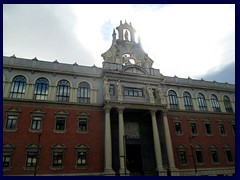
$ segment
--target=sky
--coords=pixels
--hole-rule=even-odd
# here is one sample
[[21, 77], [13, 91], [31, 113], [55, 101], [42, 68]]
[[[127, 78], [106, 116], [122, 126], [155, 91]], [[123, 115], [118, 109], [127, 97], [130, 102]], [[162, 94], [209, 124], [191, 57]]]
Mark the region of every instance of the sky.
[[33, 59], [36, 56], [39, 60], [50, 61], [59, 60], [57, 62], [71, 64], [76, 63], [80, 65], [102, 67], [103, 57], [102, 59], [101, 54], [107, 51], [111, 46], [113, 29], [120, 25], [120, 21], [131, 23], [136, 30], [141, 39], [141, 43], [144, 50], [153, 61], [153, 68], [160, 69], [160, 73], [166, 76], [175, 76], [183, 78], [202, 79], [209, 81], [227, 82], [235, 85], [235, 4], [229, 4], [132, 4], [79, 4], [75, 5], [67, 4], [62, 5], [50, 4], [33, 5], [20, 4], [16, 5], [12, 4], [3, 4], [3, 56], [10, 56], [15, 55], [16, 57]]

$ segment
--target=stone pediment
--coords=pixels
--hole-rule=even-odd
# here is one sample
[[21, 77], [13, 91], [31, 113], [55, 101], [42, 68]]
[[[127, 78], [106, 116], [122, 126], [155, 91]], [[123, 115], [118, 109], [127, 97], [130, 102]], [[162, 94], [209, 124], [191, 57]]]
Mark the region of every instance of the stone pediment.
[[147, 71], [144, 69], [140, 67], [136, 66], [126, 66], [123, 70], [123, 72], [128, 73], [135, 74], [144, 75], [148, 75]]

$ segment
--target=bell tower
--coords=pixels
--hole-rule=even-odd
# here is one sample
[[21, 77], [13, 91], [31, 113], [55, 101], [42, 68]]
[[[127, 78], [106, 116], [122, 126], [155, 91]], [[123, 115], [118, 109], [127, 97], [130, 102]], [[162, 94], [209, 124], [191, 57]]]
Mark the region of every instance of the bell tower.
[[138, 42], [136, 42], [135, 35], [136, 31], [133, 27], [131, 23], [126, 23], [128, 22], [123, 23], [120, 20], [120, 24], [117, 28], [116, 26], [117, 34], [114, 28], [113, 30], [112, 39], [112, 44], [110, 48], [106, 52], [101, 55], [104, 59], [103, 64], [103, 69], [106, 70], [123, 71], [127, 71], [135, 73], [139, 72], [140, 74], [151, 75], [160, 75], [160, 74], [159, 70], [155, 69], [152, 68], [153, 62], [153, 60], [149, 57], [147, 53], [145, 53], [141, 45], [141, 42], [139, 36], [138, 38]]

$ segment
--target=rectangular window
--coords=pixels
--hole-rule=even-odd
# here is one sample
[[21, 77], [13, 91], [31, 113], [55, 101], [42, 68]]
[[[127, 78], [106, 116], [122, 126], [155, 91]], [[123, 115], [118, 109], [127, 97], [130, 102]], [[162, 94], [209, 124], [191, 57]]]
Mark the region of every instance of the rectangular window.
[[16, 129], [17, 127], [17, 122], [18, 116], [16, 115], [9, 115], [7, 116], [6, 129]]
[[9, 168], [10, 166], [11, 155], [9, 154], [4, 154], [3, 157], [3, 167], [5, 168]]
[[218, 163], [219, 161], [217, 153], [217, 151], [213, 150], [211, 152], [212, 162], [214, 163]]
[[34, 130], [40, 130], [41, 128], [42, 117], [34, 116], [32, 120], [32, 124], [31, 129]]
[[182, 134], [182, 132], [181, 123], [179, 122], [174, 122], [174, 123], [176, 134]]
[[226, 154], [228, 162], [233, 162], [233, 159], [231, 150], [226, 150]]
[[87, 119], [85, 118], [80, 118], [78, 123], [78, 127], [79, 131], [87, 131]]
[[61, 131], [65, 130], [65, 124], [66, 118], [62, 117], [56, 117], [56, 125], [55, 130], [57, 130]]
[[138, 88], [134, 88], [126, 87], [124, 89], [124, 94], [125, 96], [129, 96], [142, 97], [143, 95], [143, 90]]
[[110, 84], [109, 91], [110, 95], [115, 95], [115, 89], [114, 84]]
[[197, 124], [192, 122], [190, 124], [191, 134], [193, 135], [197, 135], [198, 131], [197, 133]]
[[205, 123], [205, 128], [207, 136], [208, 135], [212, 135], [212, 131], [211, 126], [209, 123]]
[[196, 153], [196, 157], [197, 163], [203, 163], [203, 160], [202, 151], [197, 150]]
[[35, 152], [28, 152], [27, 157], [26, 163], [26, 167], [35, 167], [37, 162], [37, 153]]
[[86, 159], [86, 152], [78, 152], [77, 161], [77, 166], [86, 166], [86, 162], [87, 164]]
[[63, 152], [54, 152], [53, 155], [53, 162], [52, 166], [55, 167], [63, 166]]
[[187, 163], [187, 159], [186, 152], [184, 151], [179, 151], [179, 159], [180, 163], [184, 164]]
[[226, 134], [224, 124], [219, 124], [219, 128], [220, 132], [221, 135], [225, 135]]

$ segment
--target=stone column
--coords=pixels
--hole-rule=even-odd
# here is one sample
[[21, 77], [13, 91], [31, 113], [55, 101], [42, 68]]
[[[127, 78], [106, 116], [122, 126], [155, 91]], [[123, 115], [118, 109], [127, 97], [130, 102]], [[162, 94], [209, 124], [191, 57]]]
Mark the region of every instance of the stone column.
[[104, 144], [105, 148], [104, 147], [105, 166], [104, 173], [107, 175], [114, 175], [114, 171], [112, 169], [112, 151], [111, 134], [111, 128], [110, 115], [110, 111], [111, 107], [110, 106], [106, 106], [104, 107], [105, 113], [105, 140]]
[[155, 155], [157, 167], [158, 174], [159, 176], [163, 176], [166, 175], [166, 171], [163, 167], [161, 153], [161, 149], [159, 136], [157, 124], [156, 117], [156, 110], [152, 109], [154, 110], [151, 110], [152, 125], [153, 133], [154, 147], [155, 151]]
[[123, 139], [125, 135], [124, 134], [124, 127], [123, 112], [124, 107], [123, 109], [123, 107], [119, 107], [118, 109], [119, 119], [119, 147], [120, 163], [120, 175], [123, 175], [125, 172], [125, 160], [126, 156], [124, 148], [125, 148], [124, 141]]
[[173, 151], [171, 138], [170, 133], [168, 122], [167, 116], [167, 112], [163, 112], [163, 122], [165, 134], [166, 144], [168, 158], [169, 164], [169, 169], [170, 171], [172, 176], [179, 176], [179, 174], [178, 169], [176, 169], [174, 161], [174, 156]]

